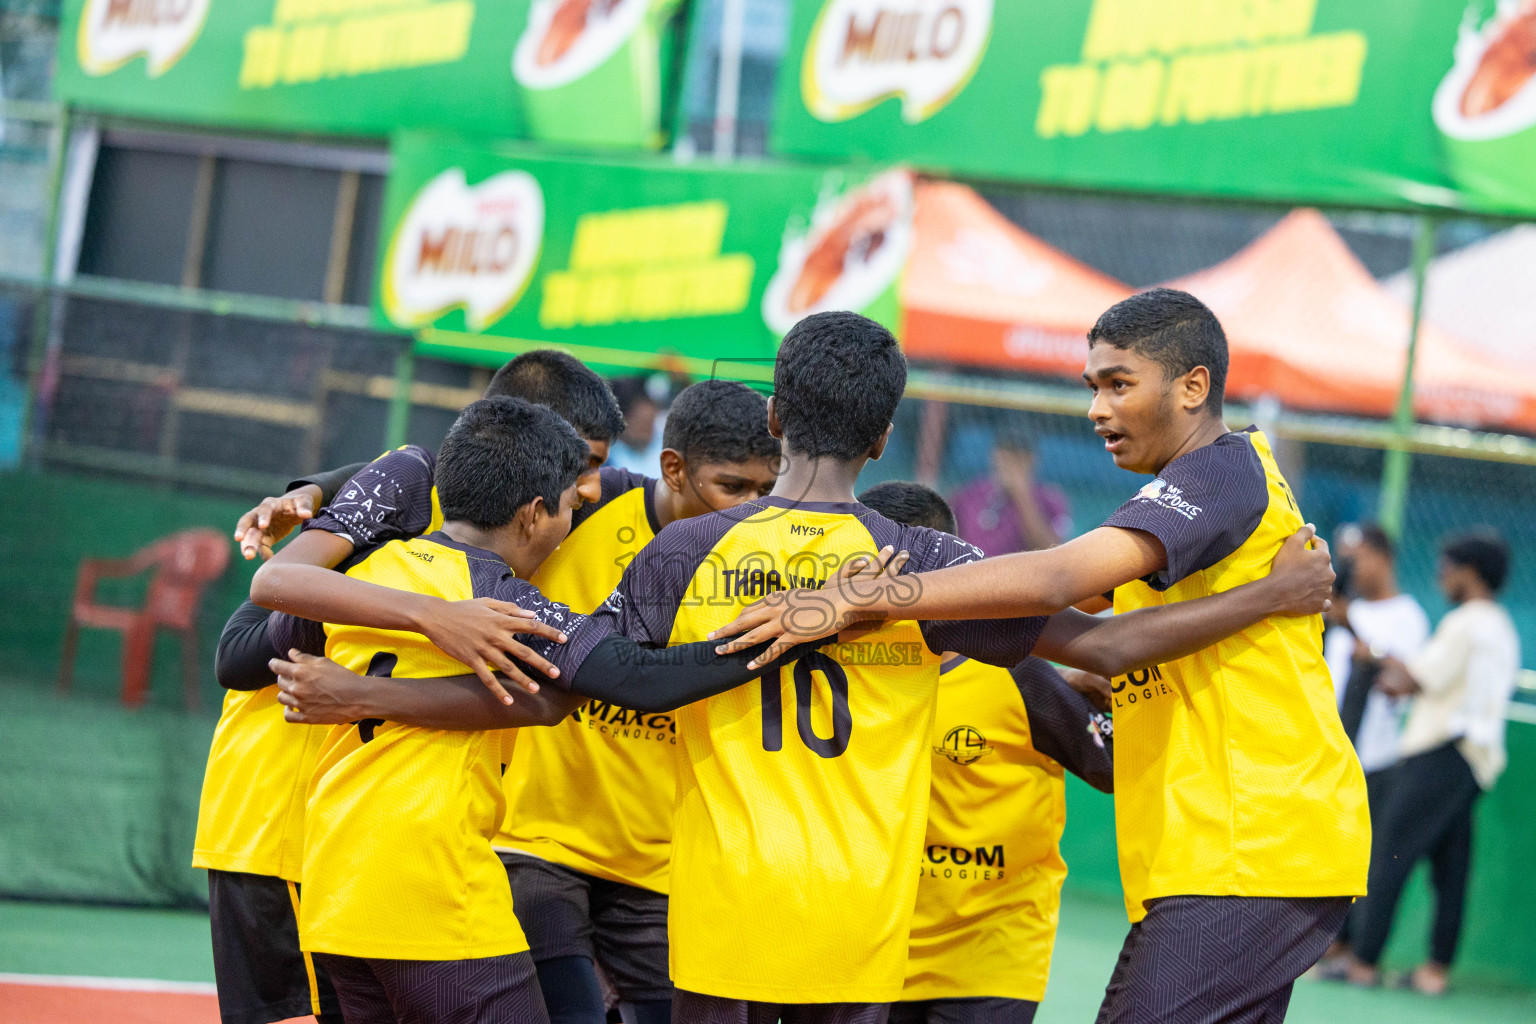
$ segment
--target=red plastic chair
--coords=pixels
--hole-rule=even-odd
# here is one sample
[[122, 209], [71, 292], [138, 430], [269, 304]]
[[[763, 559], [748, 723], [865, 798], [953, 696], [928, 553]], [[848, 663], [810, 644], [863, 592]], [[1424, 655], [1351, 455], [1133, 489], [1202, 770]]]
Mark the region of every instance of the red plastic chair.
[[[199, 707], [197, 616], [202, 590], [226, 570], [229, 560], [229, 542], [224, 535], [212, 529], [193, 529], [168, 536], [124, 559], [84, 558], [80, 565], [70, 619], [66, 628], [59, 680], [60, 693], [69, 692], [80, 627], [118, 630], [124, 634], [122, 661], [122, 702], [129, 707], [141, 705], [146, 698], [156, 629], [163, 627], [180, 634], [183, 657], [184, 692], [188, 708]], [[94, 597], [99, 579], [133, 577], [153, 568], [154, 573], [141, 609], [99, 604]]]

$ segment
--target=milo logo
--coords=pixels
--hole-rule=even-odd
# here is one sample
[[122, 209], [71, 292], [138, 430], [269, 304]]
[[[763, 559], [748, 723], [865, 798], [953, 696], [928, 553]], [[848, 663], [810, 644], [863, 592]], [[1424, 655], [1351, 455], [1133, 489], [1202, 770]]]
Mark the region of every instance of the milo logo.
[[463, 307], [468, 328], [478, 332], [505, 315], [518, 302], [530, 279], [542, 246], [545, 202], [538, 181], [525, 171], [504, 171], [471, 188], [461, 168], [451, 168], [437, 175], [417, 194], [399, 224], [385, 258], [382, 301], [386, 315], [400, 327], [413, 327], [430, 323], [454, 307]]
[[140, 55], [145, 56], [147, 75], [152, 78], [163, 74], [186, 53], [201, 31], [210, 6], [210, 0], [86, 0], [79, 22], [77, 53], [80, 66], [87, 75], [100, 76], [116, 70]]
[[802, 63], [801, 90], [808, 111], [823, 122], [849, 120], [887, 98], [900, 97], [902, 119], [909, 123], [924, 121], [946, 105], [963, 89], [983, 58], [990, 35], [994, 0], [827, 0], [809, 38]]

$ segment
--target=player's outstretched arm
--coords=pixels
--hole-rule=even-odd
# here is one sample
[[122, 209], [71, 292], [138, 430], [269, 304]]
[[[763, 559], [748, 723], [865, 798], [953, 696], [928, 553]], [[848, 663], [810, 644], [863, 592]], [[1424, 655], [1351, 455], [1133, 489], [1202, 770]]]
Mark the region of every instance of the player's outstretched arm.
[[1159, 570], [1167, 561], [1161, 541], [1143, 530], [1101, 527], [1058, 547], [1045, 551], [1017, 553], [890, 579], [839, 581], [820, 590], [786, 590], [749, 606], [731, 622], [712, 633], [711, 640], [739, 633], [736, 639], [720, 645], [723, 654], [768, 641], [767, 658], [777, 658], [788, 645], [824, 638], [857, 621], [890, 619], [947, 620], [1005, 619], [1049, 615]]
[[305, 561], [309, 544], [348, 544], [342, 537], [311, 529], [275, 556], [258, 571], [252, 581], [251, 600], [260, 606], [319, 622], [415, 632], [427, 637], [444, 653], [472, 668], [485, 687], [508, 706], [513, 701], [496, 676], [499, 671], [529, 693], [537, 692], [540, 684], [527, 674], [525, 666], [554, 679], [560, 672], [551, 662], [515, 638], [522, 633], [565, 643], [564, 633], [529, 614], [513, 603], [486, 598], [452, 602], [436, 597], [371, 584]]
[[1283, 542], [1267, 577], [1215, 595], [1098, 619], [1070, 609], [1051, 616], [1035, 647], [1035, 653], [1046, 658], [1110, 678], [1192, 654], [1271, 616], [1299, 616], [1320, 614], [1328, 605], [1334, 578], [1327, 542], [1315, 537], [1315, 528], [1309, 524]]
[[504, 704], [472, 673], [452, 677], [400, 679], [360, 675], [329, 659], [291, 650], [287, 659], [271, 658], [270, 667], [280, 689], [278, 697], [288, 721], [303, 724], [346, 724], [373, 717], [418, 727], [454, 731], [468, 731], [556, 725], [584, 702], [582, 697], [552, 687], [519, 697], [513, 705]]
[[717, 655], [714, 641], [703, 641], [659, 649], [646, 647], [620, 634], [610, 634], [590, 652], [567, 683], [572, 694], [613, 702], [640, 712], [667, 712], [725, 692], [755, 680], [817, 649], [819, 642], [792, 647], [776, 660], [757, 666], [768, 645], [760, 645], [729, 655]]
[[234, 536], [244, 558], [249, 561], [259, 556], [264, 560], [271, 558], [275, 547], [295, 528], [310, 518], [332, 498], [349, 479], [368, 464], [359, 463], [320, 473], [310, 477], [294, 481], [283, 495], [265, 498], [237, 521]]

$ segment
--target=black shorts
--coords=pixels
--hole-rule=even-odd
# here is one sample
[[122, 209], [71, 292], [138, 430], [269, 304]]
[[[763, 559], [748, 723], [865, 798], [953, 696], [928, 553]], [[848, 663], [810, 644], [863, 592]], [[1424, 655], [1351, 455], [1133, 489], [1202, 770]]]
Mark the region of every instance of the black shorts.
[[209, 870], [211, 936], [219, 1005], [222, 1024], [265, 1024], [301, 1016], [341, 1013], [339, 1000], [328, 976], [299, 947], [297, 914], [300, 886], [272, 876]]
[[1284, 1020], [1295, 979], [1317, 962], [1333, 940], [1350, 907], [1350, 897], [1302, 898], [1175, 896], [1148, 901], [1145, 919], [1130, 928], [1097, 1018], [1097, 1024], [1128, 1024], [1220, 1021], [1224, 1024], [1277, 1024]]
[[584, 956], [601, 965], [622, 1000], [632, 1002], [667, 1000], [672, 996], [668, 959], [667, 926], [668, 897], [664, 894], [600, 878], [527, 855], [503, 851], [517, 917], [527, 937], [535, 962], [566, 956]]
[[315, 960], [325, 966], [338, 989], [346, 1024], [480, 1024], [485, 1021], [512, 1024], [550, 1024], [531, 956], [526, 951], [502, 956], [450, 961], [394, 960], [315, 953]]
[[891, 1007], [889, 1024], [1032, 1024], [1039, 1005], [1036, 1001], [996, 997], [970, 997], [895, 1002]]
[[699, 994], [677, 989], [673, 995], [671, 1024], [886, 1024], [891, 1008], [890, 1003], [777, 1003], [740, 1000]]

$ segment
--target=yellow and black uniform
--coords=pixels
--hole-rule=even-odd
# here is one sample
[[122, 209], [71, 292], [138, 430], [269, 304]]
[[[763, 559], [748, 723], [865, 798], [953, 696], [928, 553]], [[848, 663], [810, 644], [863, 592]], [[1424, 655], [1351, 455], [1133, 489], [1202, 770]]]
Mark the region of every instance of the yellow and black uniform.
[[[525, 731], [515, 746], [505, 784], [509, 812], [494, 842], [503, 857], [533, 955], [539, 961], [572, 954], [602, 961], [623, 998], [634, 1001], [670, 998], [666, 961], [666, 898], [675, 780], [676, 729], [671, 712], [644, 712], [593, 699], [558, 726]], [[582, 505], [573, 516], [571, 533], [530, 580], [542, 594], [579, 612], [591, 612], [609, 596], [632, 558], [659, 530], [655, 505], [656, 480], [613, 467], [601, 469], [601, 500]], [[434, 483], [435, 455], [411, 445], [385, 455], [352, 477], [325, 511], [304, 526], [346, 536], [361, 549], [381, 541], [412, 536], [442, 524]]]
[[287, 724], [266, 661], [277, 653], [266, 640], [269, 612], [246, 601], [231, 617], [220, 638], [220, 659], [233, 649], [249, 649], [249, 658], [263, 670], [253, 689], [229, 689], [212, 741], [202, 790], [192, 865], [209, 870], [211, 936], [221, 1018], [227, 1024], [261, 1024], [310, 1014], [340, 1016], [340, 1007], [330, 981], [298, 944], [297, 915], [300, 892], [305, 791], [326, 732], [325, 728]]
[[905, 983], [893, 1021], [1010, 1020], [1033, 1015], [1033, 1007], [1010, 1007], [1008, 1002], [1038, 1003], [1044, 995], [1058, 920], [1060, 889], [1067, 870], [1058, 848], [1066, 817], [1063, 764], [1040, 749], [1052, 750], [1077, 774], [1105, 789], [1113, 772], [1108, 723], [1045, 662], [1032, 657], [1010, 671], [964, 658], [946, 664], [941, 672], [931, 745], [932, 779], [915, 912], [912, 921]]
[[[1321, 620], [1316, 617], [1271, 617], [1196, 654], [1114, 680], [1116, 821], [1122, 880], [1133, 930], [1105, 1008], [1154, 1017], [1170, 991], [1195, 1000], [1203, 1012], [1233, 999], [1289, 999], [1290, 983], [1323, 953], [1351, 897], [1364, 893], [1371, 837], [1362, 772], [1340, 722], [1321, 646]], [[1157, 536], [1168, 554], [1165, 569], [1116, 589], [1115, 611], [1157, 606], [1225, 591], [1264, 576], [1281, 544], [1305, 522], [1262, 434], [1250, 427], [1175, 459], [1105, 523]], [[1226, 927], [1233, 943], [1254, 935], [1255, 948], [1226, 951], [1233, 978], [1189, 968], [1187, 985], [1172, 965], [1200, 958], [1191, 931]]]
[[[300, 941], [329, 971], [348, 1019], [405, 1018], [435, 1019], [473, 1010], [504, 1019], [544, 1020], [544, 1010], [527, 944], [514, 912], [504, 870], [489, 843], [506, 812], [501, 777], [511, 756], [510, 730], [452, 732], [368, 718], [352, 725], [330, 727], [309, 789], [304, 846], [305, 898], [300, 907]], [[530, 645], [562, 669], [573, 673], [602, 637], [601, 629], [517, 579], [499, 556], [436, 534], [381, 544], [346, 570], [358, 580], [456, 601], [484, 597], [511, 601], [569, 635], [566, 645], [531, 637]], [[418, 679], [462, 674], [467, 670], [416, 633], [327, 624], [325, 655], [359, 673]]]
[[[520, 739], [507, 779], [508, 817], [495, 842], [499, 848], [526, 854], [594, 876], [666, 894], [671, 850], [671, 817], [675, 786], [676, 731], [670, 714], [644, 714], [594, 700], [556, 727], [527, 731]], [[654, 480], [621, 470], [604, 468], [602, 502], [583, 507], [570, 535], [531, 579], [541, 592], [583, 614], [595, 611], [615, 589], [629, 563], [660, 529], [654, 508]]]
[[[1045, 620], [1027, 619], [964, 623], [890, 622], [853, 643], [831, 644], [749, 685], [685, 707], [677, 714], [681, 751], [673, 842], [670, 936], [672, 976], [682, 1007], [690, 995], [773, 1004], [887, 1003], [900, 995], [923, 836], [923, 820], [911, 810], [927, 804], [933, 708], [942, 651], [952, 650], [1011, 666], [1026, 657]], [[921, 571], [978, 559], [979, 551], [944, 533], [896, 524], [858, 503], [796, 503], [773, 497], [670, 525], [639, 553], [597, 619], [612, 618], [623, 634], [658, 647], [697, 641], [766, 593], [798, 586], [817, 587], [848, 558], [892, 545], [913, 553], [907, 569]]]
[[[509, 812], [494, 843], [502, 855], [523, 925], [552, 1007], [573, 987], [596, 992], [596, 984], [576, 986], [550, 960], [573, 956], [600, 963], [623, 1001], [638, 1003], [670, 1000], [672, 992], [668, 973], [666, 925], [677, 744], [673, 712], [643, 711], [594, 698], [555, 727], [521, 731], [505, 781]], [[659, 481], [617, 468], [603, 467], [601, 499], [579, 509], [569, 536], [531, 579], [541, 592], [579, 612], [594, 612], [617, 586], [626, 567], [660, 529], [654, 502]]]
[[[366, 720], [329, 729], [309, 790], [304, 848], [306, 895], [300, 914], [301, 944], [306, 950], [372, 959], [459, 960], [501, 956], [528, 948], [515, 917], [503, 869], [490, 844], [506, 807], [500, 777], [510, 759], [511, 731], [451, 732]], [[532, 646], [564, 671], [579, 665], [595, 640], [586, 620], [516, 578], [496, 554], [456, 542], [441, 532], [383, 544], [346, 571], [353, 579], [456, 601], [488, 596], [512, 602], [571, 635], [567, 645], [532, 637]], [[327, 624], [326, 655], [349, 669], [366, 674], [429, 679], [468, 671], [417, 633]]]

